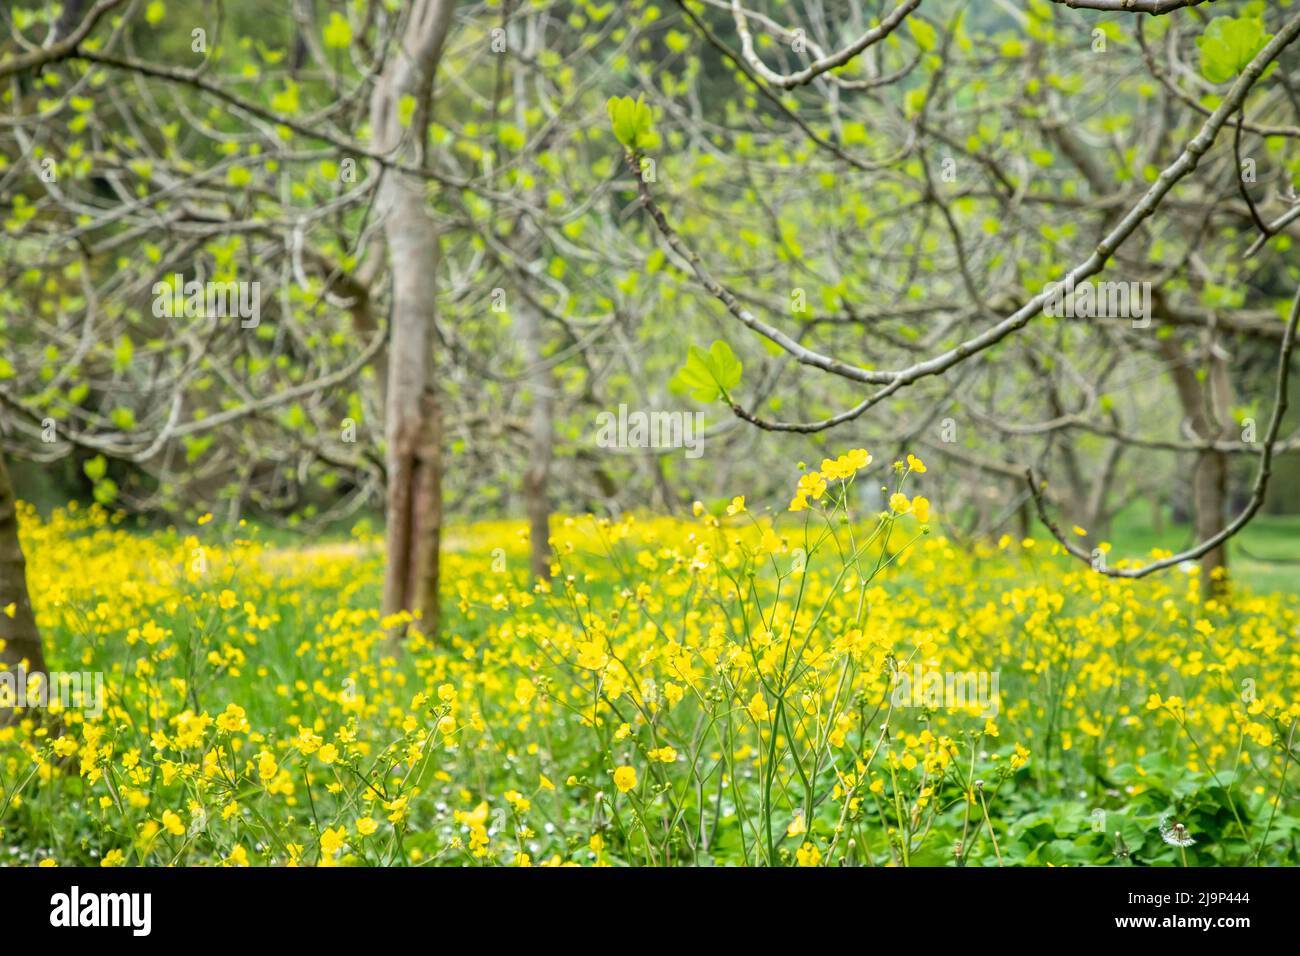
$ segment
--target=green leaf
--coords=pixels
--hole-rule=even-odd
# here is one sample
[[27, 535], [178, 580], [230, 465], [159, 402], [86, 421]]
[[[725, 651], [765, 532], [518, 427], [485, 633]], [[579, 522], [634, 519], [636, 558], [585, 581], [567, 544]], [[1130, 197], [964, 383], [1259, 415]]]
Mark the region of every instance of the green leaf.
[[612, 129], [617, 140], [624, 145], [630, 147], [634, 141], [635, 131], [633, 123], [634, 104], [631, 97], [611, 97], [607, 102], [607, 112], [610, 118]]
[[1245, 17], [1233, 18], [1224, 16], [1213, 19], [1197, 41], [1201, 58], [1201, 71], [1208, 80], [1215, 83], [1226, 83], [1239, 75], [1242, 70], [1271, 39], [1274, 35], [1265, 33], [1262, 20], [1257, 17]]
[[113, 369], [118, 372], [125, 371], [131, 364], [134, 352], [133, 344], [130, 338], [125, 335], [120, 335], [114, 348], [113, 359]]
[[329, 20], [323, 32], [324, 47], [332, 49], [345, 49], [351, 44], [353, 35], [350, 25], [345, 17], [336, 11], [330, 13]]
[[185, 436], [182, 440], [186, 454], [186, 463], [192, 463], [205, 453], [214, 441], [214, 436], [208, 435], [199, 437]]
[[285, 84], [285, 88], [271, 98], [271, 107], [277, 112], [291, 116], [297, 113], [300, 105], [298, 84], [290, 78]]
[[719, 386], [725, 391], [733, 389], [738, 386], [741, 380], [742, 365], [730, 346], [724, 340], [715, 340], [710, 347], [710, 354]]
[[921, 49], [927, 52], [933, 51], [937, 45], [937, 32], [933, 26], [927, 22], [914, 17], [909, 17], [907, 22], [909, 30], [913, 38]]
[[410, 126], [414, 115], [417, 104], [416, 98], [412, 95], [406, 94], [400, 98], [398, 105], [398, 119], [399, 125], [405, 128]]
[[103, 478], [106, 472], [106, 460], [103, 455], [98, 455], [86, 461], [83, 465], [83, 470], [87, 477], [93, 481], [98, 482]]
[[616, 139], [627, 148], [637, 151], [653, 148], [660, 140], [653, 130], [653, 113], [651, 107], [643, 101], [643, 96], [633, 100], [630, 96], [620, 97], [612, 97], [607, 102], [607, 110]]
[[718, 399], [729, 400], [729, 391], [737, 387], [741, 381], [742, 365], [726, 342], [717, 339], [707, 352], [694, 345], [689, 347], [686, 362], [674, 377], [673, 383], [677, 388], [688, 391], [695, 400], [702, 402], [710, 402]]
[[107, 507], [116, 499], [118, 488], [115, 482], [107, 478], [97, 482], [94, 487], [93, 494], [96, 501]]

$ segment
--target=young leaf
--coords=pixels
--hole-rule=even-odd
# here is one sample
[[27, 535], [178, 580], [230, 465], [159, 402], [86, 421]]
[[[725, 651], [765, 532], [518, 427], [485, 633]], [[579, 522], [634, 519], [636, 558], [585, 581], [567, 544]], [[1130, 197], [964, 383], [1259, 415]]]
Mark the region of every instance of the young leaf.
[[1242, 70], [1272, 38], [1272, 34], [1265, 34], [1262, 19], [1255, 17], [1245, 17], [1233, 18], [1224, 16], [1213, 19], [1197, 41], [1201, 57], [1201, 71], [1208, 80], [1215, 83], [1223, 83], [1234, 79]]
[[614, 96], [607, 101], [607, 110], [616, 139], [628, 149], [641, 150], [653, 147], [658, 141], [658, 137], [653, 131], [653, 113], [650, 106], [644, 103], [642, 96], [634, 100], [629, 96], [619, 98]]
[[331, 49], [345, 49], [351, 44], [353, 36], [349, 22], [345, 17], [336, 11], [330, 13], [329, 20], [323, 31], [323, 38], [325, 47]]
[[715, 376], [718, 384], [724, 393], [737, 387], [741, 381], [742, 365], [734, 352], [724, 340], [715, 340], [710, 347], [710, 355]]
[[686, 362], [674, 378], [675, 385], [688, 391], [696, 401], [709, 402], [720, 399], [728, 400], [728, 392], [738, 386], [741, 380], [742, 365], [726, 342], [717, 339], [707, 352], [694, 345], [689, 347]]
[[709, 402], [718, 397], [719, 393], [716, 382], [709, 368], [709, 355], [693, 344], [689, 348], [685, 365], [680, 369], [674, 379], [676, 385], [689, 392], [694, 399], [701, 402]]

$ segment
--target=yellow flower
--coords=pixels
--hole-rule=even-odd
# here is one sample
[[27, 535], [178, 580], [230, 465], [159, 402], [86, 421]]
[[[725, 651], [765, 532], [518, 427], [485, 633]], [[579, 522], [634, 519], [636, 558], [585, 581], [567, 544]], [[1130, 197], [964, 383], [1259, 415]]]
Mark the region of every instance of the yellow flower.
[[671, 763], [675, 761], [677, 756], [675, 749], [669, 746], [665, 746], [660, 748], [650, 750], [647, 754], [648, 758], [652, 761], [667, 763]]
[[165, 810], [162, 815], [161, 822], [164, 829], [168, 832], [176, 836], [183, 836], [186, 832], [185, 827], [179, 815], [171, 810]]
[[925, 524], [929, 519], [929, 512], [930, 504], [927, 498], [920, 496], [916, 496], [912, 499], [911, 506], [912, 510], [918, 521]]
[[745, 500], [744, 496], [735, 496], [731, 501], [726, 510], [727, 516], [733, 516], [737, 514], [745, 512]]
[[864, 448], [850, 450], [845, 457], [855, 470], [860, 470], [868, 466], [872, 462], [872, 457]]
[[1013, 770], [1017, 770], [1024, 766], [1028, 761], [1030, 755], [1030, 751], [1017, 742], [1014, 749], [1015, 751], [1010, 760], [1010, 765]]
[[320, 834], [320, 846], [323, 853], [328, 855], [332, 855], [336, 853], [341, 849], [345, 842], [346, 832], [343, 828], [328, 828]]
[[833, 460], [825, 458], [821, 465], [820, 474], [826, 481], [830, 481], [852, 477], [857, 471], [867, 466], [872, 460], [871, 456], [863, 449], [855, 449]]
[[385, 810], [389, 811], [387, 818], [390, 822], [395, 824], [401, 822], [405, 817], [408, 807], [408, 798], [404, 796], [392, 801], [386, 802], [384, 805]]
[[927, 472], [927, 468], [920, 459], [909, 453], [907, 456], [907, 464], [911, 471], [922, 474]]
[[896, 492], [890, 496], [889, 502], [891, 509], [895, 512], [901, 514], [907, 512], [911, 506], [909, 500], [906, 495], [899, 492]]
[[820, 474], [827, 482], [849, 477], [854, 472], [844, 460], [823, 459], [820, 468]]
[[633, 767], [626, 765], [622, 765], [617, 768], [613, 774], [614, 783], [621, 793], [626, 793], [636, 787], [637, 783], [637, 774]]
[[515, 700], [522, 706], [526, 706], [534, 697], [536, 693], [536, 687], [532, 681], [525, 677], [519, 677], [515, 683], [514, 692]]
[[807, 472], [799, 478], [796, 493], [789, 507], [790, 512], [806, 509], [809, 498], [816, 500], [821, 498], [825, 491], [827, 486], [826, 482], [818, 472]]
[[278, 770], [278, 765], [274, 756], [268, 752], [263, 751], [258, 754], [258, 775], [261, 780], [265, 781], [274, 778]]
[[217, 717], [217, 726], [222, 730], [233, 733], [239, 733], [246, 732], [249, 728], [244, 708], [232, 703], [227, 706], [224, 712]]
[[359, 834], [363, 836], [369, 836], [376, 832], [378, 828], [378, 824], [372, 817], [364, 817], [356, 820], [356, 828]]
[[796, 858], [798, 867], [815, 867], [820, 864], [822, 857], [821, 851], [813, 844], [809, 843], [805, 843], [796, 850]]
[[317, 754], [320, 760], [327, 765], [331, 765], [337, 761], [339, 754], [338, 749], [334, 744], [330, 743], [320, 747]]
[[237, 597], [234, 591], [228, 589], [224, 589], [219, 593], [218, 602], [221, 609], [228, 610], [234, 607], [237, 603]]

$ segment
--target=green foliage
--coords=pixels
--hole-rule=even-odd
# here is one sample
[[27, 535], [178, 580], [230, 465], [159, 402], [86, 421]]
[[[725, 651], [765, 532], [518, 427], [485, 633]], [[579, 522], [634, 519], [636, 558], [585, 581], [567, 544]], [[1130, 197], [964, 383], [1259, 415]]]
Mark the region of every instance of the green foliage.
[[738, 386], [741, 380], [742, 364], [728, 344], [721, 340], [715, 340], [707, 352], [696, 346], [690, 346], [686, 362], [674, 378], [674, 383], [689, 392], [696, 401], [710, 402], [720, 398], [729, 401], [729, 392]]
[[346, 17], [335, 11], [330, 13], [329, 20], [323, 31], [323, 39], [325, 47], [331, 49], [344, 49], [351, 45], [353, 34]]
[[106, 458], [102, 454], [90, 459], [83, 464], [83, 470], [86, 475], [94, 483], [93, 492], [94, 499], [99, 503], [107, 507], [116, 499], [118, 490], [116, 483], [106, 475], [107, 465]]
[[1201, 72], [1209, 81], [1216, 83], [1223, 83], [1233, 80], [1272, 38], [1272, 34], [1265, 33], [1263, 23], [1259, 17], [1218, 17], [1211, 21], [1197, 41], [1201, 56]]
[[635, 152], [653, 148], [659, 144], [659, 138], [653, 129], [653, 114], [650, 106], [644, 102], [643, 96], [639, 96], [635, 101], [629, 96], [610, 98], [607, 103], [607, 109], [615, 136], [621, 144]]

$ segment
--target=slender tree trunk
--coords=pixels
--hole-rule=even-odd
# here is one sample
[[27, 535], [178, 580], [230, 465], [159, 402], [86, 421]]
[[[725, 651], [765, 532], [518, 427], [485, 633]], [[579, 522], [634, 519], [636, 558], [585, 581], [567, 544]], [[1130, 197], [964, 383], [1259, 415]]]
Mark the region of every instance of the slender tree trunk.
[[[1193, 481], [1197, 540], [1203, 540], [1221, 530], [1228, 519], [1229, 501], [1229, 455], [1225, 452], [1211, 450], [1200, 453]], [[1208, 374], [1204, 389], [1207, 408], [1206, 437], [1218, 441], [1230, 440], [1234, 434], [1234, 421], [1232, 415], [1232, 397], [1226, 355], [1216, 341], [1211, 341]], [[1210, 551], [1201, 558], [1202, 594], [1221, 596], [1226, 592], [1228, 561], [1226, 543]]]
[[[47, 672], [40, 638], [30, 601], [26, 577], [26, 562], [18, 539], [17, 503], [3, 455], [0, 451], [0, 646], [0, 671], [23, 667], [28, 674]], [[6, 711], [0, 710], [0, 724], [4, 723]]]
[[[433, 356], [439, 250], [438, 230], [426, 207], [425, 180], [413, 174], [384, 169], [375, 207], [383, 226], [392, 278], [392, 299], [385, 421], [388, 479], [386, 510], [387, 538], [383, 608], [386, 615], [403, 610], [422, 614], [425, 633], [436, 634], [439, 616], [438, 589], [441, 522], [441, 426]], [[454, 0], [417, 0], [411, 5], [402, 42], [377, 83], [371, 103], [371, 118], [376, 148], [411, 163], [423, 161], [434, 79], [452, 19]], [[402, 104], [409, 97], [417, 104], [405, 127], [401, 121]]]
[[[1168, 361], [1183, 410], [1196, 436], [1207, 441], [1220, 441], [1232, 438], [1231, 391], [1225, 354], [1218, 342], [1211, 338], [1206, 344], [1208, 355], [1206, 381], [1202, 383], [1187, 362], [1184, 352], [1170, 339], [1162, 340], [1162, 352]], [[1197, 452], [1192, 478], [1192, 497], [1193, 523], [1196, 541], [1203, 541], [1222, 530], [1226, 520], [1228, 501], [1228, 454], [1208, 448]], [[1223, 596], [1226, 592], [1228, 563], [1226, 547], [1221, 545], [1207, 552], [1200, 560], [1201, 592], [1204, 597]]]
[[[1228, 463], [1226, 453], [1214, 451], [1198, 452], [1192, 480], [1192, 490], [1195, 536], [1197, 541], [1202, 541], [1216, 534], [1223, 528], [1226, 517], [1228, 490]], [[1219, 545], [1200, 558], [1202, 593], [1208, 595], [1221, 594], [1228, 565], [1225, 545]]]
[[1110, 539], [1113, 513], [1107, 505], [1119, 462], [1125, 452], [1125, 445], [1116, 439], [1110, 443], [1098, 474], [1094, 476], [1088, 496], [1085, 514], [1086, 526], [1093, 541], [1100, 542]]
[[530, 572], [534, 580], [549, 580], [551, 555], [549, 541], [551, 509], [548, 488], [553, 456], [553, 383], [542, 353], [542, 335], [540, 317], [531, 303], [523, 302], [517, 312], [522, 346], [528, 368], [527, 377], [531, 401], [528, 423], [529, 460], [523, 477], [523, 488], [529, 524], [530, 556]]

